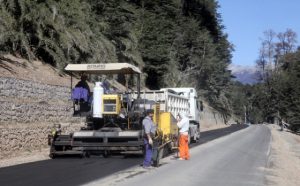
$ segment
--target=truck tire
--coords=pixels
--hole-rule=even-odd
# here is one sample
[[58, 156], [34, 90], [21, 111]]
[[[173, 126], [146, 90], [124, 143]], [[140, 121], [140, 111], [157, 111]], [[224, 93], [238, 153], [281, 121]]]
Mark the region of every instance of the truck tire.
[[83, 151], [81, 155], [81, 158], [89, 158], [90, 157], [90, 153], [86, 151]]
[[192, 140], [191, 137], [191, 133], [189, 129], [188, 134], [188, 145], [190, 145]]
[[191, 139], [192, 144], [193, 143], [197, 143], [199, 141], [200, 135], [199, 131], [197, 131]]
[[50, 152], [49, 156], [51, 159], [55, 159], [56, 158], [55, 154], [51, 153]]
[[110, 152], [108, 151], [104, 151], [103, 156], [104, 158], [108, 158], [110, 156]]
[[196, 143], [197, 142], [197, 138], [195, 134], [192, 138], [191, 136], [191, 141], [192, 143]]

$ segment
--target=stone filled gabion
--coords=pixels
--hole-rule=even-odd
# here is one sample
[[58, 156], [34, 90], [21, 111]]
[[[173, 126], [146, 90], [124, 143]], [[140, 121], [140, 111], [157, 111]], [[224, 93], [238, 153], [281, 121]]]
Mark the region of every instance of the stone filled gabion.
[[47, 137], [54, 123], [63, 123], [63, 131], [67, 133], [73, 131], [78, 130], [82, 125], [82, 119], [78, 118], [73, 118], [72, 102], [70, 99], [70, 88], [68, 87], [51, 85], [31, 81], [12, 78], [0, 77], [0, 154], [0, 158], [6, 158], [24, 151], [31, 151], [47, 147]]

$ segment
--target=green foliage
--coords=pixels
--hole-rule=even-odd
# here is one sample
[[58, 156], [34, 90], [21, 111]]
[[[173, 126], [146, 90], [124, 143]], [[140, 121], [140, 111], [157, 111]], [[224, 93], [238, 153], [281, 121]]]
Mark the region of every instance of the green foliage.
[[300, 50], [299, 50], [294, 53], [288, 55], [285, 62], [285, 69], [278, 76], [278, 83], [276, 87], [274, 89], [277, 100], [276, 108], [279, 112], [282, 118], [283, 118], [287, 121], [291, 121], [296, 120], [300, 121], [300, 83], [299, 85], [300, 77]]
[[[277, 34], [279, 41], [266, 43], [267, 40], [263, 41], [263, 44], [258, 65], [261, 69], [261, 73], [260, 76], [263, 82], [251, 86], [238, 84], [234, 85], [231, 94], [231, 101], [234, 114], [240, 116], [242, 121], [246, 111], [247, 121], [257, 123], [265, 121], [270, 122], [274, 122], [276, 118], [280, 120], [282, 119], [287, 122], [292, 124], [296, 121], [300, 122], [300, 83], [299, 85], [300, 77], [300, 50], [293, 49], [296, 43], [296, 36], [293, 31], [288, 29], [286, 32]], [[277, 35], [272, 30], [267, 32], [267, 38], [270, 38]], [[284, 40], [283, 34], [285, 35], [288, 40]], [[272, 47], [276, 45], [276, 50]], [[263, 59], [270, 59], [266, 61]]]
[[158, 89], [162, 87], [189, 86], [195, 86], [207, 100], [227, 117], [230, 113], [230, 104], [228, 98], [230, 79], [230, 72], [226, 70], [230, 62], [232, 47], [223, 31], [220, 17], [217, 13], [218, 3], [212, 0], [109, 0], [26, 0], [2, 0], [0, 7], [0, 47], [2, 51], [19, 54], [29, 59], [40, 59], [61, 69], [68, 63], [92, 63], [125, 62], [134, 64], [143, 69], [145, 85], [151, 89]]
[[[70, 0], [58, 1], [51, 0], [47, 1], [23, 1], [19, 0], [13, 1], [4, 1], [1, 5], [1, 20], [6, 20], [8, 26], [1, 34], [1, 38], [4, 38], [0, 44], [1, 46], [5, 46], [4, 50], [9, 52], [18, 53], [30, 59], [35, 58], [39, 58], [46, 62], [56, 66], [61, 69], [68, 63], [79, 63], [84, 62], [91, 63], [98, 62], [101, 58], [102, 62], [115, 61], [114, 46], [100, 33], [94, 33], [90, 26], [89, 21], [94, 21], [90, 11], [90, 5], [79, 0], [71, 1]], [[101, 23], [95, 24], [93, 28], [101, 27]], [[8, 35], [4, 32], [11, 32], [12, 34]]]

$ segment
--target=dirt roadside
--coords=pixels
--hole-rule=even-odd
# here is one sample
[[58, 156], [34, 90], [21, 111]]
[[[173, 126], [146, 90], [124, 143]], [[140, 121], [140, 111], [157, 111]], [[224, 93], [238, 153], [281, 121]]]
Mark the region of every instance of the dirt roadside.
[[289, 130], [280, 131], [280, 127], [277, 125], [269, 125], [272, 135], [272, 140], [270, 157], [269, 162], [269, 167], [266, 172], [267, 172], [267, 185], [278, 186], [300, 186], [300, 136], [290, 132]]

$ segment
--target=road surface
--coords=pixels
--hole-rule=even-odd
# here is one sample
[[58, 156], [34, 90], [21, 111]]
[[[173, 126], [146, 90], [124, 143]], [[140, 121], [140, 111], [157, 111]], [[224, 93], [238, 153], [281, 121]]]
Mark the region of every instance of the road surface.
[[250, 126], [246, 129], [220, 139], [195, 148], [191, 149], [191, 160], [185, 161], [175, 160], [171, 158], [166, 158], [162, 166], [158, 168], [154, 168], [150, 170], [146, 171], [141, 168], [138, 168], [125, 171], [119, 173], [90, 183], [85, 185], [117, 185], [130, 186], [134, 185], [153, 186], [166, 186], [170, 185], [175, 186], [197, 186], [201, 185], [208, 186], [255, 186], [266, 185], [265, 170], [268, 162], [271, 134], [269, 128], [263, 125]]
[[199, 144], [192, 147], [191, 152], [191, 160], [187, 161], [180, 161], [173, 159], [173, 155], [162, 160], [162, 166], [149, 170], [145, 170], [138, 165], [142, 162], [142, 157], [130, 157], [125, 159], [120, 156], [105, 158], [94, 156], [88, 159], [80, 159], [76, 157], [42, 161], [3, 168], [0, 169], [0, 186], [10, 185], [8, 186], [17, 185], [27, 186], [38, 185], [62, 185], [66, 186], [71, 185], [114, 185], [118, 184], [129, 185], [210, 185], [264, 185], [264, 176], [263, 169], [266, 165], [267, 159], [268, 149], [270, 141], [270, 133], [267, 127], [261, 126], [252, 126], [247, 128], [239, 125], [234, 125], [227, 128], [204, 132], [201, 133], [201, 139]]

